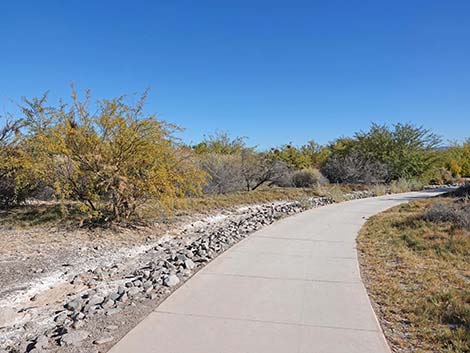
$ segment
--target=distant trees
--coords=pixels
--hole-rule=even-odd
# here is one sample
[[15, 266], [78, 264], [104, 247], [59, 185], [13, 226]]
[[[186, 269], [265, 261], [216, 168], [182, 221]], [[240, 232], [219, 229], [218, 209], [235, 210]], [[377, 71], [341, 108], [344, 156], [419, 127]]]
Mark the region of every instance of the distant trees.
[[232, 139], [225, 133], [218, 133], [205, 138], [202, 142], [193, 147], [199, 158], [201, 168], [209, 175], [208, 181], [204, 187], [205, 192], [210, 193], [225, 193], [233, 191], [245, 190], [249, 191], [254, 190], [266, 183], [274, 183], [282, 179], [289, 170], [283, 163], [273, 158], [271, 154], [263, 152], [257, 152], [255, 147], [248, 147], [245, 142], [245, 139], [238, 137]]
[[95, 220], [108, 221], [126, 221], [137, 216], [139, 207], [148, 200], [159, 203], [162, 208], [169, 208], [176, 198], [204, 193], [221, 194], [237, 191], [252, 191], [264, 186], [293, 187], [310, 187], [328, 182], [369, 184], [401, 182], [411, 179], [419, 179], [424, 182], [451, 182], [461, 176], [470, 176], [470, 140], [444, 149], [438, 148], [441, 138], [425, 128], [409, 124], [382, 125], [372, 124], [369, 130], [359, 132], [350, 137], [341, 137], [324, 146], [312, 141], [299, 147], [289, 144], [263, 151], [247, 145], [244, 137], [231, 137], [225, 133], [210, 135], [194, 146], [185, 146], [174, 137], [178, 128], [144, 112], [145, 94], [134, 104], [129, 104], [124, 96], [92, 102], [88, 91], [81, 101], [73, 90], [71, 100], [50, 106], [46, 95], [22, 102], [22, 117], [15, 119], [10, 116], [0, 129], [0, 208], [13, 207], [36, 195], [44, 187], [52, 191], [57, 199], [79, 201], [82, 210]]
[[462, 176], [465, 177], [470, 177], [470, 138], [468, 138], [462, 143], [454, 142], [448, 149], [442, 150], [439, 157], [441, 161], [443, 167], [450, 171], [453, 176], [456, 177]]
[[316, 143], [313, 139], [299, 148], [291, 144], [283, 145], [277, 148], [272, 148], [269, 152], [272, 158], [282, 162], [291, 168], [297, 170], [309, 168], [317, 168], [324, 164], [328, 158], [330, 153], [329, 149]]
[[322, 172], [331, 182], [338, 183], [365, 184], [371, 184], [384, 183], [388, 177], [388, 170], [386, 165], [377, 161], [372, 159], [368, 159], [356, 151], [351, 151], [342, 155], [337, 155], [333, 154], [322, 168]]
[[441, 142], [439, 137], [425, 128], [408, 124], [396, 124], [392, 126], [373, 124], [369, 130], [356, 133], [353, 138], [346, 139], [342, 138], [330, 144], [331, 153], [322, 170], [329, 179], [338, 182], [368, 183], [375, 182], [388, 182], [402, 178], [408, 179], [421, 177], [436, 164], [436, 148]]

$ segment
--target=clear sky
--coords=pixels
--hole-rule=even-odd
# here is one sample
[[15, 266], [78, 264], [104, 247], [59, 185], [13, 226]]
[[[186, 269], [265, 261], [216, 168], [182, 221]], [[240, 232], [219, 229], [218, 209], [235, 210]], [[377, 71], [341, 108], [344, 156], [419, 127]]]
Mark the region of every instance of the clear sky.
[[431, 128], [447, 139], [462, 139], [470, 134], [470, 0], [375, 0], [271, 1], [257, 0], [165, 0], [145, 1], [127, 0], [15, 1], [0, 2], [0, 115], [11, 109], [11, 100], [38, 95], [49, 89], [52, 98], [68, 96], [70, 81], [80, 90], [90, 87], [95, 97], [100, 98], [143, 91], [147, 87], [151, 88], [147, 110], [159, 114], [164, 119], [187, 128], [182, 137], [188, 142], [198, 141], [202, 136], [217, 130], [248, 137], [250, 143], [264, 147], [291, 142], [301, 144], [311, 139], [324, 143], [336, 137], [367, 128], [372, 121], [380, 123], [411, 122]]

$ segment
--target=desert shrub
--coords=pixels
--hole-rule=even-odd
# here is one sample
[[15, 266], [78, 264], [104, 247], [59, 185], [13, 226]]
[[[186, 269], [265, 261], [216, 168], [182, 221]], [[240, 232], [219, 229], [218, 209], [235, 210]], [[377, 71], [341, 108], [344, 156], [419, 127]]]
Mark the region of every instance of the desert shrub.
[[415, 126], [411, 124], [402, 124], [398, 123], [390, 127], [383, 125], [372, 124], [370, 131], [356, 133], [355, 138], [354, 149], [362, 156], [369, 156], [374, 160], [385, 165], [388, 171], [388, 181], [402, 178], [409, 179], [419, 177], [437, 162], [436, 158], [435, 149], [441, 142], [441, 138], [429, 130], [419, 126]]
[[424, 213], [424, 218], [425, 220], [436, 223], [449, 222], [453, 225], [457, 227], [470, 229], [470, 206], [466, 205], [459, 207], [452, 204], [437, 203]]
[[246, 187], [246, 191], [255, 190], [262, 185], [266, 183], [280, 185], [285, 179], [290, 177], [291, 173], [286, 164], [273, 158], [270, 154], [257, 152], [252, 148], [246, 148], [240, 153], [242, 166], [241, 171]]
[[208, 177], [207, 181], [203, 186], [204, 193], [211, 194], [224, 194], [230, 192], [242, 190], [245, 188], [242, 172], [242, 163], [239, 155], [208, 153], [200, 157], [200, 168], [207, 173]]
[[385, 165], [375, 161], [362, 157], [359, 153], [352, 151], [354, 152], [349, 152], [344, 155], [337, 155], [330, 158], [323, 167], [321, 171], [328, 179], [330, 182], [339, 183], [375, 184], [384, 182], [387, 178], [388, 171]]
[[37, 161], [34, 157], [23, 143], [20, 130], [24, 123], [20, 120], [7, 120], [4, 126], [0, 130], [0, 209], [7, 209], [22, 203], [35, 192], [41, 176], [45, 170], [38, 159]]
[[458, 143], [454, 142], [449, 148], [439, 151], [440, 158], [441, 162], [441, 166], [445, 168], [450, 171], [453, 175], [455, 177], [461, 176], [466, 177], [470, 177], [470, 138], [468, 138], [462, 143]]
[[273, 159], [280, 161], [287, 165], [290, 169], [297, 170], [308, 168], [312, 166], [311, 164], [312, 162], [310, 156], [305, 153], [300, 149], [290, 144], [285, 145], [271, 149], [269, 153]]
[[215, 134], [206, 136], [204, 138], [201, 142], [192, 147], [197, 154], [207, 154], [214, 153], [212, 154], [231, 155], [237, 155], [241, 154], [243, 150], [247, 149], [246, 143], [244, 137], [238, 137], [232, 138], [225, 132], [216, 132]]
[[325, 195], [326, 197], [330, 197], [331, 198], [336, 202], [341, 202], [345, 200], [344, 192], [339, 185], [333, 185], [332, 187], [328, 189]]
[[459, 177], [461, 174], [462, 173], [463, 169], [456, 160], [452, 159], [448, 164], [448, 168], [451, 173], [453, 177]]
[[319, 144], [312, 140], [308, 142], [300, 147], [297, 147], [291, 144], [287, 144], [270, 150], [269, 153], [271, 157], [286, 164], [290, 169], [299, 170], [313, 168], [317, 168], [323, 165], [328, 158], [330, 152], [328, 148]]
[[328, 180], [322, 175], [320, 171], [316, 169], [311, 168], [309, 169], [305, 169], [298, 171], [294, 172], [292, 176], [292, 182], [295, 187], [311, 187], [316, 185], [328, 183]]
[[430, 184], [437, 185], [451, 184], [454, 183], [455, 179], [452, 175], [452, 174], [447, 168], [443, 167], [438, 167], [440, 168], [434, 168], [430, 170], [423, 174], [422, 179], [426, 181]]
[[284, 162], [270, 159], [270, 167], [271, 173], [270, 171], [269, 185], [272, 185], [282, 187], [293, 187], [292, 180], [292, 176], [293, 172], [292, 169], [287, 166]]
[[462, 198], [470, 198], [470, 182], [468, 182], [456, 189], [453, 193], [454, 196]]
[[423, 189], [423, 185], [419, 180], [415, 179], [408, 179], [400, 178], [400, 179], [392, 181], [390, 184], [389, 189], [390, 187], [390, 192], [395, 193], [402, 193], [412, 191], [418, 191]]
[[356, 133], [353, 138], [340, 138], [330, 143], [329, 147], [331, 154], [322, 171], [331, 181], [340, 182], [364, 183], [365, 178], [373, 179], [367, 183], [388, 182], [402, 178], [408, 179], [420, 177], [438, 164], [436, 149], [440, 142], [440, 138], [429, 130], [409, 124], [397, 124], [392, 126], [372, 124], [369, 130]]
[[193, 147], [200, 161], [201, 168], [207, 172], [210, 177], [208, 182], [204, 187], [205, 193], [224, 193], [243, 190], [249, 191], [254, 190], [267, 183], [276, 185], [283, 184], [290, 178], [290, 170], [285, 163], [277, 158], [270, 152], [258, 152], [255, 147], [247, 146], [244, 138], [240, 137], [231, 138], [227, 133], [217, 133], [214, 135], [210, 135], [201, 142]]
[[388, 190], [387, 186], [383, 184], [375, 184], [370, 186], [369, 185], [369, 189], [374, 195], [379, 196], [387, 194]]
[[408, 185], [408, 187], [410, 191], [419, 191], [423, 189], [424, 188], [424, 184], [418, 179], [409, 179], [408, 181], [407, 179]]
[[198, 193], [204, 176], [191, 161], [190, 152], [179, 145], [173, 134], [176, 128], [159, 120], [153, 115], [144, 115], [143, 110], [145, 95], [134, 105], [127, 104], [123, 97], [98, 101], [92, 109], [88, 92], [85, 100], [80, 101], [73, 91], [71, 104], [62, 104], [58, 107], [45, 107], [46, 99], [25, 101], [24, 111], [27, 131], [24, 139], [29, 148], [43, 158], [50, 178], [58, 195], [63, 199], [71, 199], [80, 201], [83, 210], [93, 218], [103, 221], [123, 221], [136, 216], [137, 208], [150, 199], [157, 201], [163, 207], [169, 207], [175, 198], [191, 193]]

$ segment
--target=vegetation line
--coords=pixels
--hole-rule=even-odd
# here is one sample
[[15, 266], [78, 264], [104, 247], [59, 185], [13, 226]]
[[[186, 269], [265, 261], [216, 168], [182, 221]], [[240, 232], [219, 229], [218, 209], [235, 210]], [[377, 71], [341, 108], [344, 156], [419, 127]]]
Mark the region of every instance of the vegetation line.
[[19, 118], [8, 114], [6, 123], [0, 130], [0, 208], [10, 209], [22, 204], [29, 198], [60, 201], [60, 212], [64, 217], [71, 211], [69, 205], [76, 202], [81, 221], [89, 224], [132, 223], [143, 219], [143, 210], [152, 208], [158, 212], [172, 212], [185, 202], [196, 204], [198, 199], [243, 192], [252, 193], [265, 189], [321, 187], [329, 183], [363, 185], [376, 188], [377, 194], [383, 193], [387, 183], [394, 193], [404, 188], [415, 189], [427, 183], [451, 183], [470, 175], [470, 140], [442, 150], [439, 135], [423, 127], [400, 123], [390, 126], [373, 124], [368, 131], [361, 131], [350, 137], [341, 137], [324, 146], [311, 141], [299, 147], [288, 144], [262, 151], [253, 146], [248, 146], [244, 138], [230, 138], [227, 134], [219, 133], [191, 146], [181, 142], [175, 135], [179, 128], [144, 112], [146, 92], [134, 103], [128, 103], [125, 96], [92, 102], [89, 90], [81, 100], [73, 89], [71, 99], [54, 105], [49, 102], [46, 94], [38, 98], [24, 99]]

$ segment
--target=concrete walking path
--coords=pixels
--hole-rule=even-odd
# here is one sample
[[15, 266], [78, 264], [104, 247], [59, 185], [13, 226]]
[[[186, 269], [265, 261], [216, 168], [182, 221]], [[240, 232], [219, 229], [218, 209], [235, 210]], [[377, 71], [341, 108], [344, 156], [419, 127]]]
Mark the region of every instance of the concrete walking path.
[[385, 196], [346, 202], [310, 210], [282, 220], [251, 235], [227, 251], [205, 267], [175, 292], [110, 350], [110, 353], [339, 353], [390, 353], [360, 277], [355, 244], [357, 234], [367, 217], [414, 198], [434, 196], [438, 193], [429, 191]]

